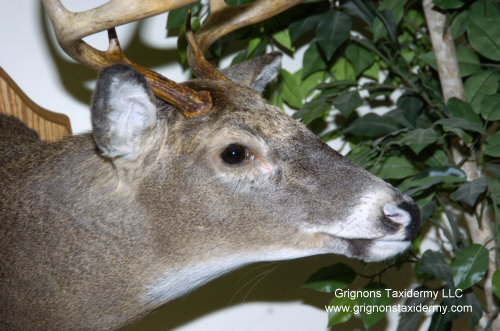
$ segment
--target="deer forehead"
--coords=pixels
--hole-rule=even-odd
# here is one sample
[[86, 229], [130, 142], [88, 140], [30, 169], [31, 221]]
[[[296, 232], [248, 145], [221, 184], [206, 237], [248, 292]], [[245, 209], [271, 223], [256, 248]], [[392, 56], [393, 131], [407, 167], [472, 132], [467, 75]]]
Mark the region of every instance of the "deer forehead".
[[195, 90], [208, 90], [211, 94], [214, 106], [212, 111], [208, 114], [191, 118], [177, 117], [178, 120], [172, 133], [179, 138], [176, 143], [189, 149], [193, 148], [192, 144], [201, 147], [207, 146], [207, 142], [220, 146], [236, 142], [243, 144], [258, 145], [264, 149], [271, 145], [279, 145], [296, 137], [310, 136], [313, 140], [317, 138], [302, 124], [292, 119], [279, 108], [270, 104], [256, 92], [241, 84], [230, 82], [196, 80], [186, 83]]

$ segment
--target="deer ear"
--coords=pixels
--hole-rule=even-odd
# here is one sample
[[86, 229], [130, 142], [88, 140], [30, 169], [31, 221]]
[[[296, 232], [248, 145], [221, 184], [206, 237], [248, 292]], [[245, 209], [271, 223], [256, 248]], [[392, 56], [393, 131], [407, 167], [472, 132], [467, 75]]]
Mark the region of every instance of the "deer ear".
[[110, 157], [121, 157], [132, 159], [136, 156], [141, 144], [155, 126], [156, 122], [156, 109], [153, 92], [143, 76], [130, 66], [125, 64], [115, 64], [100, 71], [96, 87], [93, 96], [91, 110], [94, 139], [103, 156]]
[[233, 81], [242, 83], [255, 90], [262, 92], [265, 87], [276, 75], [280, 69], [281, 63], [282, 53], [278, 52], [274, 52], [252, 59], [236, 65], [234, 65], [221, 71], [224, 75]]

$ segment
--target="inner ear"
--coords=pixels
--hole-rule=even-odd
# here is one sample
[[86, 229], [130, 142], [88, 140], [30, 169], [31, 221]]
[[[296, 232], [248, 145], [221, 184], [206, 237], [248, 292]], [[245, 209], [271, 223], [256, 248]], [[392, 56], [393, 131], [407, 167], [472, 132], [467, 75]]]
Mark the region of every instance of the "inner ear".
[[241, 83], [259, 92], [262, 92], [267, 84], [274, 79], [276, 75], [279, 71], [281, 66], [282, 53], [278, 52], [274, 52], [249, 60], [222, 70], [220, 72], [233, 81]]
[[105, 68], [100, 72], [92, 103], [92, 122], [94, 138], [104, 157], [115, 157], [134, 158], [144, 141], [156, 124], [156, 108], [152, 91], [143, 76], [129, 66], [122, 63]]

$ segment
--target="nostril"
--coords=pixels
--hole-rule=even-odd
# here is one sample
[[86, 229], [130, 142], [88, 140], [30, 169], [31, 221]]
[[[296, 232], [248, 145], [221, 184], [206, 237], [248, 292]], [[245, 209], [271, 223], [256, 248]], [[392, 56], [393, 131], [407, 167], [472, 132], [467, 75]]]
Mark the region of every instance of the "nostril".
[[402, 209], [395, 205], [391, 204], [386, 204], [388, 205], [384, 206], [383, 211], [386, 217], [387, 218], [396, 223], [403, 224], [401, 225], [406, 225], [411, 221], [411, 217], [407, 210]]
[[403, 223], [405, 221], [405, 217], [403, 215], [399, 214], [386, 214], [385, 216], [391, 220], [397, 223]]

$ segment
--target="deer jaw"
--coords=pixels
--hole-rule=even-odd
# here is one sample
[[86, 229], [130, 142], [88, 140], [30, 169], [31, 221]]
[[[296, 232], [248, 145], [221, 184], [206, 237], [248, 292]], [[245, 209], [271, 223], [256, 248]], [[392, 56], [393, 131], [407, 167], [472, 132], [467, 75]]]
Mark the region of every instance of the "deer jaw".
[[[120, 64], [102, 70], [92, 102], [92, 134], [72, 137], [50, 144], [37, 141], [26, 127], [0, 116], [4, 123], [0, 148], [0, 329], [115, 329], [134, 322], [164, 303], [193, 289], [214, 277], [245, 264], [260, 261], [287, 259], [316, 254], [337, 253], [368, 260], [381, 260], [405, 250], [418, 228], [419, 214], [413, 202], [327, 147], [301, 124], [295, 122], [260, 98], [250, 87], [260, 91], [279, 68], [279, 54], [270, 54], [222, 71], [228, 80], [217, 81], [199, 80], [179, 85], [130, 61], [121, 53], [114, 26], [179, 7], [193, 1], [112, 0], [94, 10], [78, 13], [68, 12], [58, 0], [43, 0], [55, 28], [58, 40], [67, 53], [81, 63], [96, 69], [120, 62], [128, 63], [139, 71]], [[260, 0], [244, 6], [227, 7], [223, 1], [213, 0], [210, 18], [198, 34], [202, 52], [218, 37], [244, 25], [259, 22], [301, 1]], [[97, 51], [81, 40], [85, 36], [109, 28], [110, 45], [108, 51]], [[196, 71], [205, 60], [199, 57], [190, 68]], [[25, 139], [14, 138], [21, 133]], [[193, 51], [197, 43], [190, 43]], [[157, 100], [155, 95], [169, 104]]]
[[[138, 189], [145, 198], [138, 197], [145, 210], [154, 211], [157, 225], [152, 231], [158, 243], [169, 243], [165, 256], [157, 261], [167, 261], [158, 270], [157, 276], [145, 285], [140, 300], [155, 306], [185, 293], [226, 272], [253, 262], [289, 259], [318, 254], [336, 253], [371, 261], [379, 261], [393, 256], [407, 249], [416, 233], [419, 214], [412, 201], [389, 185], [350, 162], [323, 143], [302, 125], [290, 119], [280, 110], [268, 104], [252, 91], [238, 84], [229, 82], [197, 81], [189, 83], [192, 89], [210, 91], [214, 101], [213, 114], [186, 119], [173, 112], [162, 113], [160, 123], [168, 123], [158, 131], [165, 135], [165, 145], [159, 147], [157, 161], [160, 165], [165, 159], [178, 166], [164, 164], [151, 168], [166, 167], [168, 173], [155, 171], [145, 176], [145, 184]], [[238, 166], [230, 166], [221, 161], [221, 153], [227, 145], [245, 145], [250, 156], [247, 162]], [[168, 230], [160, 219], [169, 213], [176, 215], [178, 224], [168, 223]], [[189, 269], [168, 259], [172, 256], [182, 257], [182, 261], [189, 260]], [[236, 102], [232, 101], [233, 90], [239, 92]], [[152, 193], [150, 183], [156, 183]]]
[[[240, 75], [226, 70], [227, 77], [236, 81], [195, 80], [184, 84], [193, 90], [209, 92], [214, 105], [209, 112], [188, 118], [174, 107], [156, 99], [141, 75], [126, 65], [116, 65], [101, 71], [92, 104], [93, 135], [71, 137], [55, 143], [29, 142], [12, 155], [8, 147], [0, 171], [1, 194], [0, 215], [4, 225], [0, 230], [0, 260], [4, 262], [0, 290], [0, 315], [6, 327], [52, 329], [56, 326], [69, 329], [84, 325], [94, 329], [111, 329], [124, 326], [142, 317], [167, 301], [181, 295], [226, 272], [252, 262], [288, 259], [318, 254], [336, 253], [371, 261], [385, 259], [405, 250], [418, 229], [419, 219], [418, 209], [411, 200], [329, 148], [306, 128], [263, 100], [258, 93], [250, 89], [253, 80], [239, 80]], [[230, 165], [223, 157], [228, 146], [245, 146], [244, 161]], [[261, 71], [276, 63], [274, 54], [261, 62], [248, 64]], [[131, 125], [126, 119], [136, 119]]]

